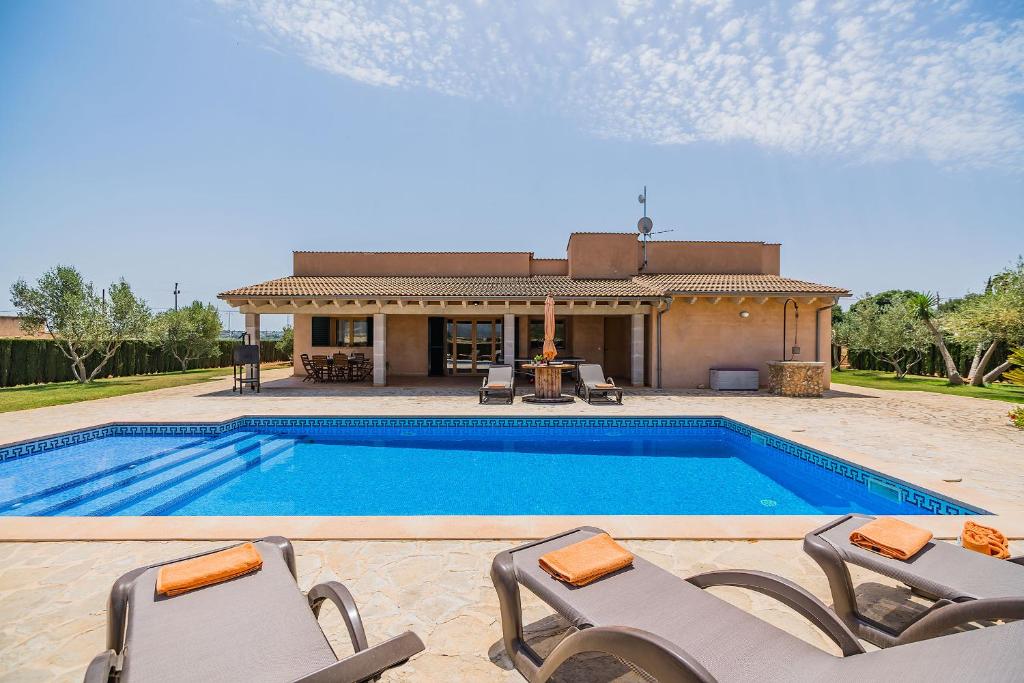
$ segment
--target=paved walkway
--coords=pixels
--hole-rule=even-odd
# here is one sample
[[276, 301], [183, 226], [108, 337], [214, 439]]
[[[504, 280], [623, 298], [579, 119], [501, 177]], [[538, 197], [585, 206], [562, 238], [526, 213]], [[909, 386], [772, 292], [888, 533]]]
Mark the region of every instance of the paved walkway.
[[[471, 387], [434, 388], [308, 387], [287, 376], [287, 371], [270, 371], [262, 395], [233, 396], [226, 380], [122, 397], [0, 415], [0, 443], [117, 420], [221, 420], [241, 414], [411, 415], [418, 414], [555, 414], [686, 415], [721, 414], [769, 425], [779, 434], [812, 434], [817, 441], [848, 447], [932, 479], [939, 475], [962, 476], [965, 499], [971, 489], [1008, 502], [1024, 501], [1024, 434], [1005, 423], [1006, 403], [915, 392], [891, 392], [838, 386], [822, 400], [795, 400], [767, 396], [641, 390], [627, 393], [626, 405], [537, 407], [524, 404], [478, 406]], [[386, 680], [518, 681], [501, 652], [497, 603], [487, 575], [491, 558], [510, 541], [313, 541], [296, 543], [302, 588], [335, 577], [347, 583], [361, 606], [372, 643], [411, 627], [423, 636], [428, 649], [407, 666], [386, 676]], [[102, 650], [106, 592], [117, 576], [133, 567], [215, 546], [208, 542], [0, 543], [0, 681], [78, 681], [92, 655]], [[726, 567], [758, 568], [790, 578], [827, 601], [825, 577], [801, 551], [799, 541], [628, 541], [625, 545], [681, 576]], [[795, 614], [763, 596], [733, 589], [715, 589], [715, 593], [784, 629], [832, 651], [832, 645]], [[907, 591], [875, 576], [855, 574], [863, 595], [878, 605], [874, 616], [897, 622], [919, 609]], [[612, 660], [583, 657], [561, 676], [562, 681], [633, 681], [633, 676]], [[526, 600], [526, 612], [539, 650], [549, 649], [566, 628], [534, 600]], [[339, 655], [348, 651], [343, 626], [335, 613], [325, 610], [323, 622]], [[1013, 550], [1024, 553], [1024, 542], [1017, 541]]]

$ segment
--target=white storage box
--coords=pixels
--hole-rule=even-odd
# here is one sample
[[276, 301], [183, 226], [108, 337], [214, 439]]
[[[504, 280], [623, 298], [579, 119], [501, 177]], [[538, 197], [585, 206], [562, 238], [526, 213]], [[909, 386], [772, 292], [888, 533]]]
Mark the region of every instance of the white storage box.
[[710, 368], [710, 387], [715, 390], [726, 390], [757, 391], [759, 387], [759, 371], [752, 368]]

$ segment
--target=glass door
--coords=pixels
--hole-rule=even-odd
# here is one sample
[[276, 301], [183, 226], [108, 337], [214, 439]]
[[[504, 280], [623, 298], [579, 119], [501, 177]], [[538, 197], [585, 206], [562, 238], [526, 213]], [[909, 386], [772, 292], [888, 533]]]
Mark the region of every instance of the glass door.
[[468, 320], [448, 319], [445, 326], [447, 338], [446, 343], [446, 370], [448, 374], [484, 374], [492, 364], [496, 363], [501, 356], [503, 319], [484, 319]]

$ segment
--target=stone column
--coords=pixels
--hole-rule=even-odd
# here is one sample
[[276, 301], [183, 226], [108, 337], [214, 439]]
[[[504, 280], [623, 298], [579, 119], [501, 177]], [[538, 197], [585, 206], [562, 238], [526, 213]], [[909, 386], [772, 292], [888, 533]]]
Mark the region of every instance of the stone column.
[[[248, 336], [247, 343], [256, 345], [260, 345], [260, 314], [256, 313], [245, 313], [245, 331]], [[247, 366], [246, 371], [246, 379], [251, 378], [252, 372]]]
[[631, 323], [630, 353], [631, 363], [631, 382], [633, 386], [642, 386], [644, 380], [645, 350], [644, 339], [644, 314], [631, 314]]
[[373, 385], [378, 386], [386, 385], [387, 381], [386, 329], [386, 314], [382, 313], [377, 313], [373, 315]]
[[503, 323], [503, 362], [514, 367], [514, 359], [516, 358], [515, 337], [516, 316], [513, 314], [505, 313]]

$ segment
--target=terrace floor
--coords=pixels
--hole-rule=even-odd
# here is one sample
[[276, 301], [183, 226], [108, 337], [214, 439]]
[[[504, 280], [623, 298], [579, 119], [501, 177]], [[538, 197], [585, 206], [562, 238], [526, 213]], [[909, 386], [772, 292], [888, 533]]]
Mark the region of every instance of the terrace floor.
[[[1009, 427], [1005, 415], [1010, 406], [999, 402], [916, 392], [890, 392], [837, 385], [821, 400], [786, 399], [759, 394], [722, 394], [700, 391], [627, 390], [625, 406], [573, 404], [555, 407], [523, 404], [478, 406], [473, 386], [425, 384], [378, 388], [356, 385], [310, 386], [288, 376], [289, 370], [267, 371], [261, 395], [232, 395], [229, 380], [0, 415], [0, 441], [9, 442], [114, 421], [209, 421], [245, 414], [376, 415], [690, 415], [713, 414], [766, 425], [782, 436], [812, 434], [818, 443], [852, 449], [926, 479], [957, 478], [965, 501], [975, 493], [1017, 507], [1024, 498], [1024, 433]], [[491, 557], [514, 541], [296, 541], [301, 587], [336, 578], [348, 584], [362, 609], [372, 643], [411, 627], [424, 638], [428, 650], [408, 665], [385, 676], [385, 680], [521, 681], [501, 654], [497, 602], [487, 574]], [[106, 593], [117, 576], [134, 567], [225, 543], [144, 541], [0, 543], [0, 681], [80, 680], [89, 659], [102, 649]], [[726, 567], [758, 568], [790, 578], [828, 602], [826, 579], [795, 541], [674, 541], [630, 540], [624, 545], [681, 576]], [[763, 596], [732, 589], [715, 589], [716, 593], [776, 625], [831, 651], [831, 644], [794, 613]], [[878, 605], [875, 616], [898, 622], [917, 609], [908, 592], [879, 577], [855, 573], [863, 594]], [[613, 660], [583, 657], [563, 673], [562, 681], [631, 680], [634, 676]], [[549, 648], [565, 628], [535, 601], [525, 602], [533, 638]], [[323, 622], [339, 655], [349, 651], [339, 617], [325, 609]], [[1013, 542], [1014, 553], [1024, 553], [1024, 541]]]

